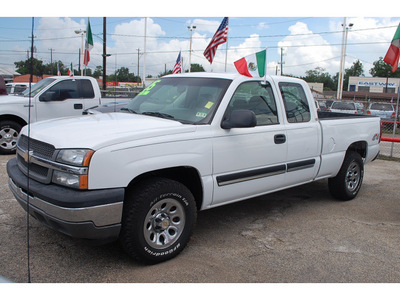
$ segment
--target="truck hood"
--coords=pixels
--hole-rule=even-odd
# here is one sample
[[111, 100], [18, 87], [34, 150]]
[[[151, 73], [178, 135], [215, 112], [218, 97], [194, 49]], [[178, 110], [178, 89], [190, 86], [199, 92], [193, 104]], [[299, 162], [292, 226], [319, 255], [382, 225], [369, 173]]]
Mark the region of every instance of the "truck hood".
[[[108, 113], [70, 118], [63, 118], [40, 122], [31, 124], [30, 137], [53, 145], [57, 148], [89, 148], [95, 150], [108, 146], [126, 142], [175, 134], [188, 133], [196, 130], [196, 125], [191, 125], [183, 124], [177, 121], [148, 116], [123, 113]], [[21, 132], [27, 136], [28, 126], [25, 126]]]
[[12, 95], [6, 95], [0, 97], [0, 105], [9, 104], [24, 104], [28, 102], [28, 98], [22, 97], [24, 96]]

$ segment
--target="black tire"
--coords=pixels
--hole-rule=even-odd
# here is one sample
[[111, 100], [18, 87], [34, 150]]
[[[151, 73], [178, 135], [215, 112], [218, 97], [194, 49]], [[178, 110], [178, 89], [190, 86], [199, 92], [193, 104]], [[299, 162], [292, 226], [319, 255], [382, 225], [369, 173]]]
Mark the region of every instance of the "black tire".
[[125, 201], [122, 222], [120, 237], [120, 242], [124, 250], [131, 256], [147, 263], [157, 263], [171, 259], [180, 253], [188, 243], [197, 217], [197, 210], [194, 198], [191, 192], [182, 184], [173, 180], [162, 178], [152, 178], [138, 184], [133, 189], [129, 190]]
[[16, 151], [16, 147], [18, 135], [21, 130], [22, 126], [18, 123], [13, 121], [1, 121], [0, 124], [0, 154], [4, 155], [5, 154], [14, 154]]
[[363, 161], [359, 153], [353, 151], [349, 151], [346, 155], [340, 170], [336, 177], [331, 178], [328, 180], [329, 188], [330, 193], [337, 199], [346, 201], [352, 199], [356, 197], [361, 187], [363, 179], [364, 171], [364, 166]]

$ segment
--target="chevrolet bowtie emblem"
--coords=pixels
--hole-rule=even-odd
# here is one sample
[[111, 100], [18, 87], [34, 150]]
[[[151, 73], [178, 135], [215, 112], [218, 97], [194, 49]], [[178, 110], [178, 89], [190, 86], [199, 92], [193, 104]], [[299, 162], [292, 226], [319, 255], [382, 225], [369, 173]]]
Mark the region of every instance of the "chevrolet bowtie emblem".
[[31, 150], [29, 151], [23, 152], [21, 156], [24, 160], [24, 161], [28, 163], [28, 161], [29, 163], [33, 154], [33, 151]]

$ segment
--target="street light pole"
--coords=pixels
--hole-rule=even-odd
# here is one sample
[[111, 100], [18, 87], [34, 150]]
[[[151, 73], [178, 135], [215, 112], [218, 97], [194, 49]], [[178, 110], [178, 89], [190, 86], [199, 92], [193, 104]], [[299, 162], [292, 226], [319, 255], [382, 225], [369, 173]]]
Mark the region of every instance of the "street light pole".
[[346, 18], [344, 18], [344, 23], [342, 24], [343, 28], [342, 43], [342, 49], [341, 54], [340, 69], [339, 73], [338, 84], [337, 99], [340, 100], [342, 99], [343, 86], [344, 76], [345, 61], [348, 31], [354, 24], [350, 23], [348, 27], [346, 24]]
[[84, 55], [84, 35], [86, 32], [87, 31], [83, 30], [79, 29], [81, 30], [75, 30], [75, 33], [79, 35], [80, 34], [81, 34], [82, 44], [81, 50], [80, 52], [82, 59], [82, 60], [80, 58], [79, 67], [81, 71], [81, 76], [83, 76], [83, 73], [82, 62]]
[[191, 61], [192, 45], [192, 33], [195, 28], [196, 30], [196, 26], [194, 25], [192, 26], [187, 26], [188, 30], [189, 28], [190, 34], [190, 43], [189, 58], [189, 74], [191, 71]]

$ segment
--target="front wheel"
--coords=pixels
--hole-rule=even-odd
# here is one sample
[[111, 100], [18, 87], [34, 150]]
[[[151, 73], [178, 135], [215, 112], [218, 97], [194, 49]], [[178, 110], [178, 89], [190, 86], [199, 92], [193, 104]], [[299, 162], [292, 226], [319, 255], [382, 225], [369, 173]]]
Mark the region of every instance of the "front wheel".
[[22, 127], [19, 123], [12, 121], [3, 121], [1, 122], [0, 123], [0, 154], [14, 154], [16, 151], [16, 146], [19, 133], [20, 132]]
[[363, 161], [359, 153], [353, 151], [349, 151], [346, 155], [341, 168], [339, 172], [336, 177], [330, 178], [328, 182], [329, 186], [330, 193], [336, 198], [340, 200], [350, 200], [356, 197], [361, 187], [363, 179], [364, 167]]
[[161, 178], [153, 178], [141, 183], [129, 191], [124, 208], [120, 238], [121, 245], [126, 252], [133, 257], [146, 262], [157, 263], [173, 258], [180, 253], [189, 241], [196, 219], [197, 212], [194, 198], [191, 192], [182, 184], [173, 180]]

